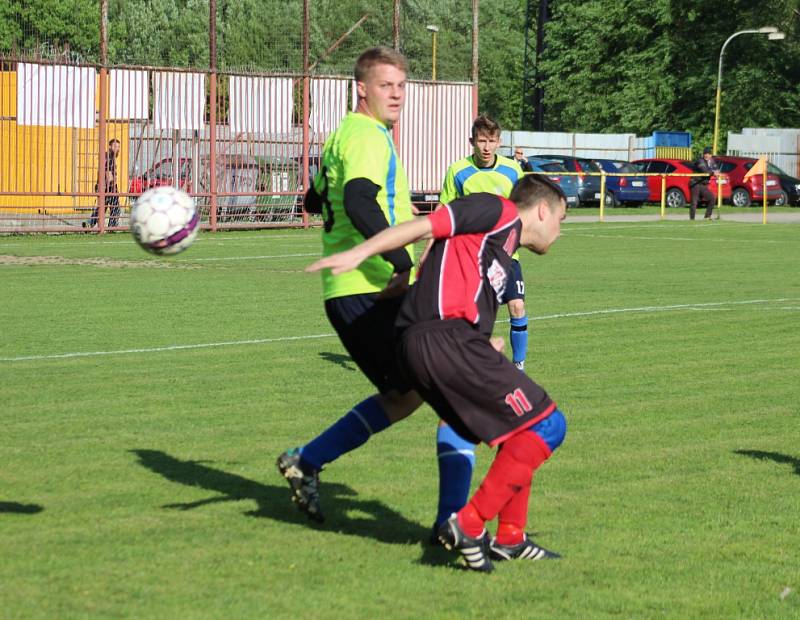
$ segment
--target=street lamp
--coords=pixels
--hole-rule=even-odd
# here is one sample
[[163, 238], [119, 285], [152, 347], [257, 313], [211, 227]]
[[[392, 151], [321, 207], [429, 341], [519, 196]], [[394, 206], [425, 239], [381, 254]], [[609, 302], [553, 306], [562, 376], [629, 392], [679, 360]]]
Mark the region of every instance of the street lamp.
[[437, 40], [437, 34], [439, 30], [438, 26], [432, 25], [427, 25], [426, 28], [432, 35], [432, 81], [436, 81], [436, 62]]
[[715, 119], [713, 141], [713, 155], [717, 154], [719, 130], [721, 101], [721, 87], [723, 60], [725, 49], [732, 39], [740, 35], [749, 33], [756, 34], [766, 34], [769, 40], [781, 40], [785, 38], [785, 33], [781, 32], [775, 26], [767, 26], [756, 29], [749, 29], [736, 32], [726, 39], [721, 49], [719, 59], [718, 76], [716, 94]]

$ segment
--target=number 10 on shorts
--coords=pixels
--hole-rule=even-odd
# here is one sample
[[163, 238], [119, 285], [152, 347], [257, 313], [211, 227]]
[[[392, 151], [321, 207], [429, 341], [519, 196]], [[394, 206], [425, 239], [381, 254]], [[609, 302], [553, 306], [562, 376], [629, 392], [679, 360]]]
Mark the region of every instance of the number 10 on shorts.
[[530, 403], [521, 388], [518, 388], [512, 392], [507, 394], [505, 398], [505, 403], [510, 406], [517, 416], [521, 416], [531, 411], [532, 407]]

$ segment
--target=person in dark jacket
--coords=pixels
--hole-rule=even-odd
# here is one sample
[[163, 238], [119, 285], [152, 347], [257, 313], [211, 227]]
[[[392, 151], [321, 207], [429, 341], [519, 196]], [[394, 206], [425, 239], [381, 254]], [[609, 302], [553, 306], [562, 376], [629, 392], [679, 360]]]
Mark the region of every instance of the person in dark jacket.
[[698, 203], [701, 199], [707, 203], [704, 219], [710, 220], [712, 215], [716, 197], [710, 190], [708, 186], [710, 181], [711, 175], [716, 175], [719, 167], [712, 154], [712, 149], [709, 147], [704, 147], [702, 156], [693, 162], [694, 171], [700, 173], [707, 173], [708, 177], [692, 177], [690, 181], [691, 194], [690, 219], [694, 221]]

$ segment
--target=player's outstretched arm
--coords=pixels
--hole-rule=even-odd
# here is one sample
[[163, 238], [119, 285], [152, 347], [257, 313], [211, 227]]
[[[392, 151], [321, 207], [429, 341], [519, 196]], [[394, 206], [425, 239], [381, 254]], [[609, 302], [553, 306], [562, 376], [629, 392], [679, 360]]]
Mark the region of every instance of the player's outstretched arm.
[[306, 268], [306, 272], [315, 272], [329, 267], [334, 275], [350, 271], [356, 268], [365, 260], [370, 257], [403, 247], [418, 240], [427, 239], [432, 236], [432, 226], [428, 217], [415, 219], [386, 229], [349, 250], [320, 259]]

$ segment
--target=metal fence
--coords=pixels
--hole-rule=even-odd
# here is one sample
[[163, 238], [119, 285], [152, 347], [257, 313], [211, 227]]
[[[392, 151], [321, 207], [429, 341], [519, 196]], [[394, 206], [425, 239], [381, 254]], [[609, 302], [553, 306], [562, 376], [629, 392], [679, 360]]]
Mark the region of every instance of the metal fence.
[[[221, 11], [210, 1], [206, 64], [195, 49], [183, 67], [108, 62], [108, 57], [142, 60], [138, 49], [118, 50], [107, 36], [107, 23], [100, 19], [98, 63], [93, 50], [55, 54], [0, 48], [0, 232], [54, 231], [125, 229], [131, 202], [145, 190], [164, 184], [183, 188], [198, 200], [205, 228], [222, 228], [309, 225], [308, 216], [302, 211], [301, 196], [316, 171], [324, 140], [355, 103], [354, 82], [346, 76], [358, 52], [369, 45], [384, 44], [414, 48], [416, 28], [405, 41], [400, 35], [404, 17], [396, 0], [378, 0], [362, 3], [359, 16], [346, 14], [325, 30], [326, 21], [336, 10], [334, 3], [287, 2], [279, 16], [295, 26], [268, 43], [267, 72], [240, 53], [245, 47], [230, 24], [256, 5], [227, 3], [224, 27], [214, 24]], [[468, 151], [469, 130], [477, 102], [475, 81], [410, 80], [407, 105], [393, 133], [415, 195], [436, 194], [448, 164]], [[477, 31], [458, 65], [474, 76]], [[418, 65], [428, 54], [414, 56], [409, 74], [427, 77]], [[110, 167], [116, 174], [116, 184], [107, 186], [103, 181]], [[342, 24], [351, 24], [350, 31], [339, 32]], [[469, 33], [473, 23], [459, 25]]]

